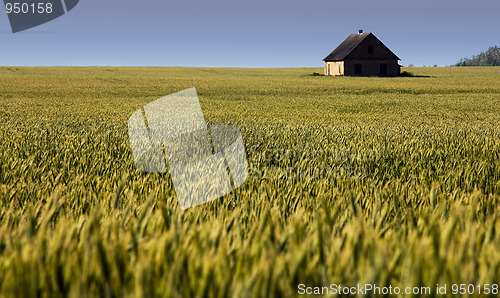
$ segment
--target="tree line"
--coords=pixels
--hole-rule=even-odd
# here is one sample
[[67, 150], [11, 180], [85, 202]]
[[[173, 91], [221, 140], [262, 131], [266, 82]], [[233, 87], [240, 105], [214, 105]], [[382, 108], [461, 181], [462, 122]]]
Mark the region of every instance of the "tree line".
[[457, 66], [500, 66], [500, 48], [497, 46], [492, 46], [487, 51], [474, 56], [471, 58], [464, 58], [454, 65]]

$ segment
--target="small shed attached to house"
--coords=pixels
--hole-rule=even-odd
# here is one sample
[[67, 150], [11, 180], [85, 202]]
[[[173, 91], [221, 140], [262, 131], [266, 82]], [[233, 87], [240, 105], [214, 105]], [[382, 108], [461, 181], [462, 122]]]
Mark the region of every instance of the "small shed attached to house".
[[400, 58], [396, 55], [386, 46], [372, 33], [365, 33], [361, 30], [356, 34], [352, 34], [345, 40], [332, 52], [323, 60], [325, 62], [324, 75], [367, 76], [399, 76], [401, 68], [399, 64]]

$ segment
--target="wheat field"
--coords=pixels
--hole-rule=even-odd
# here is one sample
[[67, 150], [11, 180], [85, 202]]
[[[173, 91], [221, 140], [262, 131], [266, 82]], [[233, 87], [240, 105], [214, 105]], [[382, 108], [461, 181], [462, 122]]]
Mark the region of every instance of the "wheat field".
[[[333, 285], [352, 286], [363, 284], [398, 287], [432, 287], [447, 284], [450, 297], [452, 284], [480, 285], [500, 283], [500, 68], [404, 68], [415, 77], [381, 78], [312, 76], [322, 69], [141, 68], [42, 68], [0, 67], [0, 297], [299, 297], [299, 286], [320, 287]], [[245, 144], [250, 176], [240, 188], [216, 201], [181, 212], [169, 174], [145, 173], [136, 170], [128, 140], [127, 121], [134, 111], [162, 96], [196, 86], [205, 118], [209, 124], [229, 124], [240, 128]], [[484, 296], [476, 287], [473, 297]]]

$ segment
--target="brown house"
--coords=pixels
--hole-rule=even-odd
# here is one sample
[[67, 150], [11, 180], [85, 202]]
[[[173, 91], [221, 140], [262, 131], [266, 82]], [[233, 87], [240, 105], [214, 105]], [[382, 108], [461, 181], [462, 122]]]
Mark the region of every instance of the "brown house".
[[399, 76], [401, 67], [397, 61], [402, 60], [397, 56], [387, 47], [372, 33], [365, 33], [361, 30], [356, 34], [352, 34], [344, 41], [331, 53], [324, 59], [325, 63], [324, 75], [368, 76]]

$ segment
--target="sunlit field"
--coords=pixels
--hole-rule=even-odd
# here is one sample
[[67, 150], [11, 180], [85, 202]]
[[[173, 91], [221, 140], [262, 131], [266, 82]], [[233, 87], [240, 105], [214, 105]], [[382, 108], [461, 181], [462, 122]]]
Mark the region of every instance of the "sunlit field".
[[[233, 297], [298, 296], [300, 284], [311, 287], [370, 285], [400, 287], [431, 287], [447, 284], [450, 297], [452, 284], [482, 285], [500, 283], [500, 68], [403, 68], [416, 76], [394, 78], [313, 76], [321, 68], [277, 69], [185, 68], [33, 68], [1, 67], [0, 72], [0, 297]], [[208, 124], [229, 124], [240, 128], [245, 144], [250, 176], [240, 188], [216, 201], [184, 211], [180, 209], [169, 174], [145, 173], [136, 170], [129, 143], [127, 121], [134, 111], [160, 97], [195, 86]], [[485, 295], [476, 288], [473, 296]]]

